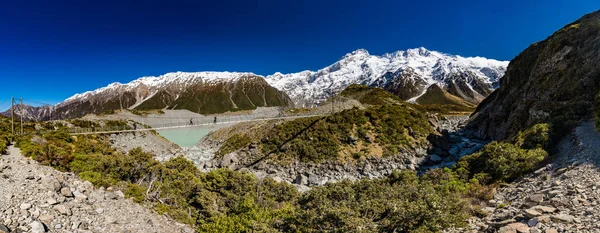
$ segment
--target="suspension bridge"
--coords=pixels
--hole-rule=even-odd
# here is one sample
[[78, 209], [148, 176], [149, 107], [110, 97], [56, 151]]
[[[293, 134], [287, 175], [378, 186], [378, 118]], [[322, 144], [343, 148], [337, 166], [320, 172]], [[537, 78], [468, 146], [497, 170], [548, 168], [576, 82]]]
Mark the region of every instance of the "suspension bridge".
[[173, 123], [169, 123], [156, 127], [149, 127], [142, 125], [138, 126], [141, 128], [133, 128], [129, 125], [125, 126], [108, 126], [102, 127], [80, 128], [74, 128], [66, 129], [67, 133], [74, 135], [104, 134], [113, 134], [118, 133], [137, 132], [159, 130], [179, 129], [186, 128], [192, 128], [209, 127], [217, 125], [221, 125], [234, 124], [248, 122], [268, 121], [275, 120], [286, 120], [303, 118], [316, 117], [322, 117], [330, 114], [309, 114], [307, 115], [283, 116], [278, 117], [260, 118], [251, 119], [235, 120], [228, 119], [224, 121], [195, 123], [191, 124], [187, 122]]
[[[284, 111], [280, 111], [276, 113], [258, 114], [220, 115], [218, 117], [209, 115], [207, 116], [193, 116], [188, 122], [184, 116], [133, 116], [111, 119], [97, 118], [101, 121], [90, 121], [87, 127], [78, 127], [46, 129], [39, 129], [34, 133], [41, 134], [59, 131], [65, 132], [74, 135], [107, 134], [165, 130], [191, 128], [201, 128], [214, 127], [220, 125], [231, 125], [240, 123], [279, 120], [290, 120], [302, 118], [317, 117], [322, 117], [330, 115], [337, 110], [343, 110], [344, 107], [336, 109], [334, 104], [328, 104], [331, 106], [330, 113], [329, 110], [312, 112], [294, 113]], [[15, 123], [20, 124], [20, 134], [24, 134], [23, 129], [23, 122], [24, 106], [30, 105], [37, 106], [52, 106], [51, 104], [43, 103], [36, 101], [20, 99], [20, 103], [16, 103], [14, 98], [9, 101], [0, 101], [0, 109], [8, 109], [12, 111], [11, 115], [13, 127], [13, 135], [15, 132]], [[105, 125], [106, 121], [112, 120], [123, 120], [127, 122], [126, 124], [110, 125]], [[61, 119], [52, 119], [52, 115], [50, 121], [55, 121]], [[99, 124], [104, 121], [105, 123]]]

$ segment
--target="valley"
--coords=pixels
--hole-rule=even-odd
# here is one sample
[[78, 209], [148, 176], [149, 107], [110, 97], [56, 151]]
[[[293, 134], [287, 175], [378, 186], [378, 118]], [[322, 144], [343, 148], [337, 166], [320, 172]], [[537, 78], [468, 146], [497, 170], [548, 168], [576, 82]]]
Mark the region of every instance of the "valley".
[[0, 115], [0, 206], [0, 232], [421, 232], [496, 232], [511, 233], [598, 232], [600, 213], [599, 168], [600, 132], [600, 10], [565, 26], [544, 40], [531, 45], [509, 62], [477, 57], [465, 57], [419, 48], [374, 55], [363, 49], [355, 50], [322, 69], [284, 74], [262, 75], [246, 72], [173, 72], [158, 76], [142, 77], [124, 84], [118, 83], [73, 96], [53, 106], [17, 105]]

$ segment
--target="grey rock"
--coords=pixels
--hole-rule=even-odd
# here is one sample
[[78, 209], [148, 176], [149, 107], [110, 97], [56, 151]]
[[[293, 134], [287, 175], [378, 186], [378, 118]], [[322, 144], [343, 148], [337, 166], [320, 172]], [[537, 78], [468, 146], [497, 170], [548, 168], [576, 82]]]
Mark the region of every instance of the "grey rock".
[[34, 221], [28, 224], [31, 228], [31, 232], [34, 233], [42, 233], [46, 232], [46, 228], [45, 228], [44, 224], [38, 221]]
[[32, 206], [32, 204], [28, 203], [24, 203], [20, 205], [20, 209], [23, 210], [27, 210], [31, 208]]
[[570, 223], [574, 221], [575, 220], [573, 216], [565, 214], [559, 214], [555, 215], [552, 215], [551, 217], [553, 220], [565, 222]]
[[532, 202], [538, 204], [543, 202], [544, 200], [544, 194], [532, 194], [534, 195], [530, 195], [527, 199], [527, 201]]
[[298, 174], [296, 178], [296, 182], [295, 183], [299, 185], [302, 185], [307, 186], [308, 184], [308, 177], [303, 174]]
[[11, 232], [9, 228], [5, 225], [4, 224], [0, 224], [0, 233], [7, 233]]
[[60, 214], [69, 216], [72, 215], [71, 209], [65, 205], [59, 204], [61, 205], [57, 205], [52, 208], [60, 213]]
[[67, 197], [73, 197], [73, 194], [69, 187], [65, 187], [61, 188], [60, 192], [62, 196]]

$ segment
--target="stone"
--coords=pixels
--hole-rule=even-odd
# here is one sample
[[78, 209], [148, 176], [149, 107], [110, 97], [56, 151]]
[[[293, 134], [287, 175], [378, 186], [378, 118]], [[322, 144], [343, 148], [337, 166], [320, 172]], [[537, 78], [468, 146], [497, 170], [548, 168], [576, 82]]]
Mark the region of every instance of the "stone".
[[0, 233], [7, 233], [11, 232], [9, 228], [5, 225], [4, 224], [0, 224]]
[[302, 185], [307, 186], [308, 184], [308, 177], [303, 174], [298, 174], [296, 178], [296, 182], [295, 183], [299, 185]]
[[546, 215], [543, 215], [538, 217], [537, 218], [540, 223], [549, 223], [551, 220], [550, 216]]
[[81, 224], [81, 222], [77, 221], [75, 222], [73, 222], [71, 228], [71, 230], [75, 230], [79, 229], [79, 227]]
[[53, 198], [49, 198], [47, 201], [47, 204], [51, 205], [55, 205], [59, 203], [58, 202], [57, 200]]
[[105, 218], [105, 224], [113, 224], [117, 223], [117, 219], [111, 216], [109, 216]]
[[554, 228], [548, 228], [550, 229], [546, 229], [545, 232], [546, 233], [558, 233], [558, 231]]
[[528, 221], [527, 225], [530, 227], [534, 227], [539, 223], [539, 219], [536, 217], [537, 218], [533, 218]]
[[82, 201], [87, 199], [88, 197], [82, 193], [78, 191], [74, 191], [76, 192], [73, 192], [73, 194], [76, 200]]
[[527, 199], [527, 201], [536, 203], [537, 204], [542, 203], [544, 200], [544, 194], [532, 194], [534, 195], [530, 195]]
[[28, 224], [31, 228], [31, 232], [34, 233], [42, 233], [46, 232], [46, 228], [45, 228], [44, 224], [38, 221], [34, 221]]
[[104, 213], [104, 209], [102, 208], [98, 208], [94, 211], [99, 214], [100, 214]]
[[317, 175], [313, 174], [309, 174], [308, 177], [308, 184], [312, 186], [318, 186], [322, 184], [322, 182]]
[[31, 208], [32, 206], [32, 204], [28, 203], [24, 203], [20, 205], [20, 209], [23, 210], [27, 210]]
[[501, 227], [500, 230], [499, 228], [497, 232], [500, 233], [516, 233], [516, 230], [511, 228], [507, 226], [503, 226], [505, 227]]
[[223, 156], [223, 159], [221, 160], [220, 167], [226, 168], [233, 169], [236, 167], [239, 162], [239, 160], [236, 153], [234, 152], [233, 152]]
[[558, 215], [553, 215], [552, 214], [551, 219], [558, 221], [560, 221], [570, 223], [574, 221], [574, 217], [570, 215], [564, 214], [556, 214]]
[[542, 213], [534, 209], [528, 209], [524, 210], [525, 215], [529, 218], [534, 218], [542, 215]]
[[65, 187], [61, 188], [60, 192], [62, 196], [67, 197], [73, 197], [73, 194], [69, 187]]
[[39, 220], [48, 225], [49, 224], [54, 220], [54, 216], [46, 214], [45, 215], [41, 215], [39, 218]]
[[60, 214], [69, 216], [72, 215], [71, 209], [66, 206], [61, 204], [59, 205], [55, 205], [53, 209], [54, 209], [60, 213]]
[[531, 208], [531, 209], [544, 213], [552, 213], [556, 212], [557, 209], [553, 207], [544, 206], [538, 205], [539, 206], [535, 206]]
[[512, 223], [507, 225], [507, 227], [508, 227], [515, 230], [516, 232], [521, 233], [529, 233], [529, 229], [528, 225], [523, 223], [518, 222], [516, 223]]
[[114, 192], [117, 197], [121, 199], [125, 198], [125, 196], [123, 192], [119, 190], [118, 190]]

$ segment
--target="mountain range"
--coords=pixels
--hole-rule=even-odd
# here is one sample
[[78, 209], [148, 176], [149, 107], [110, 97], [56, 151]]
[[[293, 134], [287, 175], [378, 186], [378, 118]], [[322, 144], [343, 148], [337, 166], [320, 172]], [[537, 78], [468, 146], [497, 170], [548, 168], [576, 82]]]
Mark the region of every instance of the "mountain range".
[[436, 85], [451, 94], [473, 103], [478, 103], [498, 87], [499, 80], [505, 73], [508, 62], [478, 57], [467, 58], [428, 50], [423, 47], [404, 51], [398, 51], [380, 56], [370, 55], [367, 50], [361, 49], [349, 53], [333, 64], [317, 71], [303, 71], [298, 73], [286, 74], [276, 73], [266, 77], [267, 82], [278, 89], [288, 93], [297, 106], [313, 106], [340, 92], [351, 84], [360, 84], [384, 89], [393, 93], [405, 100], [418, 102], [418, 98], [425, 94], [431, 85]]
[[[24, 118], [32, 120], [44, 120], [82, 117], [87, 114], [99, 114], [113, 110], [122, 109], [148, 110], [153, 109], [185, 109], [203, 114], [209, 114], [240, 110], [250, 110], [259, 107], [288, 106], [313, 107], [333, 96], [352, 84], [360, 84], [385, 89], [405, 100], [420, 103], [432, 103], [424, 98], [440, 91], [451, 99], [458, 99], [477, 104], [498, 87], [500, 78], [504, 75], [508, 62], [478, 57], [464, 57], [428, 50], [423, 47], [376, 56], [361, 48], [349, 53], [333, 64], [317, 71], [305, 71], [288, 74], [277, 73], [265, 76], [244, 72], [174, 72], [155, 77], [142, 77], [125, 84], [113, 83], [105, 87], [75, 95], [54, 106], [24, 107]], [[9, 116], [10, 110], [2, 114]]]

